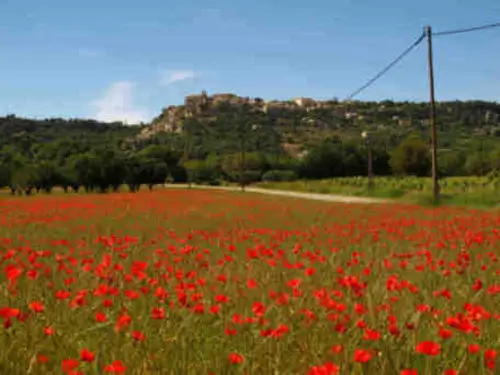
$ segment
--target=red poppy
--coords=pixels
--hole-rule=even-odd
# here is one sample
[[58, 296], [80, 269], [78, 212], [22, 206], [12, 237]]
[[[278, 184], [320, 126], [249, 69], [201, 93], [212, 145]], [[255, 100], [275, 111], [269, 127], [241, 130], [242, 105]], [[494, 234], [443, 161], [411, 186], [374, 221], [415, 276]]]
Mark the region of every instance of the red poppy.
[[80, 359], [84, 362], [93, 362], [95, 358], [95, 354], [90, 351], [87, 349], [82, 349], [80, 353]]
[[334, 345], [331, 350], [333, 354], [338, 354], [342, 353], [343, 349], [343, 346], [340, 344], [336, 344], [338, 345]]
[[364, 363], [368, 362], [372, 357], [372, 353], [370, 351], [362, 349], [355, 349], [354, 354], [354, 360], [355, 362]]
[[315, 366], [311, 367], [307, 373], [307, 375], [336, 375], [340, 373], [340, 367], [330, 362], [328, 362], [323, 365], [319, 366]]
[[62, 361], [62, 372], [64, 373], [68, 373], [72, 371], [78, 367], [79, 365], [79, 361], [75, 359], [66, 359]]
[[37, 301], [34, 301], [29, 304], [29, 306], [30, 310], [36, 313], [40, 313], [44, 311], [44, 306], [41, 302]]
[[132, 333], [132, 336], [135, 341], [144, 341], [146, 337], [144, 333], [139, 331], [134, 330]]
[[497, 351], [492, 349], [486, 349], [484, 355], [484, 360], [485, 364], [488, 368], [492, 370], [495, 368], [497, 353]]
[[114, 362], [110, 364], [105, 366], [104, 370], [106, 373], [119, 374], [124, 374], [126, 370], [126, 368], [121, 361], [117, 360], [114, 361]]
[[439, 344], [429, 341], [423, 341], [425, 342], [420, 342], [416, 347], [416, 352], [422, 354], [432, 356], [438, 355], [440, 352], [441, 348]]
[[49, 359], [46, 355], [40, 354], [38, 354], [37, 358], [37, 362], [40, 363], [46, 363], [50, 360]]
[[230, 353], [228, 358], [231, 363], [235, 364], [239, 364], [243, 363], [244, 359], [244, 358], [241, 354], [235, 353]]
[[405, 369], [407, 370], [402, 370], [400, 373], [400, 375], [418, 375], [418, 371], [413, 369]]
[[372, 341], [376, 341], [380, 339], [381, 338], [381, 334], [377, 331], [376, 330], [366, 329], [363, 338], [366, 340]]
[[95, 313], [95, 318], [96, 322], [102, 323], [107, 321], [107, 317], [104, 313], [98, 312]]
[[479, 352], [481, 348], [480, 347], [478, 344], [471, 344], [468, 346], [468, 350], [470, 354], [475, 354]]

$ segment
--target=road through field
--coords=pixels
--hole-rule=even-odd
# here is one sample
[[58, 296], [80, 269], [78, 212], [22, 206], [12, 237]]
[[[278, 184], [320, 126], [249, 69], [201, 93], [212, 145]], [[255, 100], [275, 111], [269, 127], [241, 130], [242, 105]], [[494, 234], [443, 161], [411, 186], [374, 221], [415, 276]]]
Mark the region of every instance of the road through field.
[[[244, 192], [280, 196], [297, 198], [330, 202], [353, 203], [376, 204], [393, 202], [394, 201], [381, 199], [364, 197], [345, 196], [341, 195], [322, 194], [312, 193], [296, 192], [280, 190], [246, 187]], [[241, 187], [216, 186], [192, 185], [192, 188], [199, 189], [208, 189], [230, 191], [234, 191], [236, 192], [241, 191]], [[181, 188], [179, 189], [189, 188], [188, 184], [172, 184], [170, 185], [165, 185], [166, 188]]]

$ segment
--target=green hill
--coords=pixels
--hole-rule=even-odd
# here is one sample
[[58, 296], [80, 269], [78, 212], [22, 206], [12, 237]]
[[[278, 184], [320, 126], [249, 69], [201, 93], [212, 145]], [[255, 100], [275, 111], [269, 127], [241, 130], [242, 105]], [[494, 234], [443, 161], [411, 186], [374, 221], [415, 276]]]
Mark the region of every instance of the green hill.
[[[368, 131], [373, 152], [373, 168], [376, 175], [411, 174], [425, 175], [429, 168], [429, 107], [427, 103], [398, 102], [345, 102], [334, 100], [324, 101], [302, 98], [286, 101], [265, 101], [259, 98], [247, 98], [229, 94], [203, 94], [187, 96], [183, 105], [166, 107], [150, 124], [137, 126], [76, 119], [25, 119], [14, 116], [0, 117], [0, 185], [18, 189], [48, 189], [55, 184], [70, 187], [105, 190], [127, 183], [133, 189], [142, 184], [150, 185], [164, 181], [168, 177], [176, 181], [185, 181], [188, 176], [200, 180], [216, 181], [222, 179], [239, 180], [242, 164], [250, 182], [265, 179], [321, 178], [362, 175], [366, 173], [367, 151], [361, 132]], [[437, 102], [439, 168], [442, 175], [485, 175], [500, 168], [500, 103], [474, 101], [462, 102]], [[243, 149], [246, 155], [245, 162], [241, 161]]]

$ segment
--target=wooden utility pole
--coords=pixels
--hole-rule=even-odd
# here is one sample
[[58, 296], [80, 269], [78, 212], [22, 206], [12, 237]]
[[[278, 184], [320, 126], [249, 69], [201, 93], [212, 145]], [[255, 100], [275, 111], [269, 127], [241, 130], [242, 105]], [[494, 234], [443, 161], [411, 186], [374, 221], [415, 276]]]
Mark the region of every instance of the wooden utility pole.
[[368, 156], [368, 190], [371, 192], [373, 189], [373, 165], [372, 152], [372, 148], [371, 143], [369, 138], [367, 138]]
[[436, 117], [435, 103], [434, 80], [433, 59], [432, 36], [432, 30], [430, 26], [426, 26], [425, 31], [428, 48], [428, 68], [429, 72], [430, 94], [430, 123], [432, 131], [431, 140], [432, 175], [433, 187], [433, 198], [436, 204], [439, 200], [439, 193], [440, 195], [438, 175], [437, 154], [437, 140]]
[[245, 191], [245, 156], [246, 152], [245, 147], [245, 135], [242, 130], [240, 134], [240, 149], [241, 153], [240, 160], [240, 183], [241, 191]]
[[373, 166], [372, 149], [370, 137], [370, 134], [366, 131], [365, 130], [362, 134], [362, 138], [365, 140], [365, 144], [367, 149], [367, 163], [368, 171], [367, 169], [368, 185], [368, 191], [372, 192], [373, 188]]

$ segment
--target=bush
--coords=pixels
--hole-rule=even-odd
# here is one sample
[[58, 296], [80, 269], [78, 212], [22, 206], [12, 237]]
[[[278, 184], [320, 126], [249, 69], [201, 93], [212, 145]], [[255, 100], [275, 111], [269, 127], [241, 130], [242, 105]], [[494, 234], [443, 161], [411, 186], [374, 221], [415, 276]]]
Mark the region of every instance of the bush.
[[170, 174], [172, 178], [174, 183], [183, 183], [187, 182], [188, 178], [187, 171], [183, 166], [175, 166], [170, 168]]
[[297, 174], [292, 170], [271, 170], [267, 172], [262, 176], [262, 180], [266, 182], [284, 182], [297, 180], [298, 178]]
[[217, 172], [213, 167], [204, 161], [198, 160], [192, 160], [185, 163], [184, 167], [186, 168], [189, 178], [190, 182], [201, 184], [209, 184], [207, 185], [217, 184], [218, 177]]
[[[247, 185], [252, 183], [261, 181], [262, 175], [262, 171], [248, 170], [243, 172], [243, 182], [246, 186]], [[234, 175], [234, 182], [239, 183], [241, 182], [240, 178], [240, 174], [239, 173]]]

